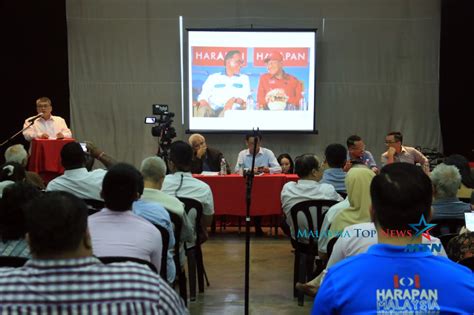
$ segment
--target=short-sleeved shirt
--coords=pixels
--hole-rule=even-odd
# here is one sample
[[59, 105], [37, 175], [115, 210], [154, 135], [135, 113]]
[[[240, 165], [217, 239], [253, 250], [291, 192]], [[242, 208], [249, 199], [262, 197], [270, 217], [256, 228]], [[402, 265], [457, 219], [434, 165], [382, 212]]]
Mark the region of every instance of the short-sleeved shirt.
[[291, 75], [284, 72], [282, 78], [280, 79], [268, 73], [264, 74], [260, 77], [258, 88], [257, 98], [258, 106], [261, 108], [267, 105], [266, 97], [267, 93], [273, 90], [278, 89], [282, 89], [285, 93], [288, 98], [287, 103], [299, 107], [302, 96], [303, 88], [301, 82], [295, 77]]
[[223, 108], [228, 100], [233, 97], [242, 99], [246, 102], [251, 93], [249, 76], [242, 74], [236, 74], [232, 76], [229, 76], [221, 72], [209, 75], [202, 87], [202, 91], [196, 100], [206, 100], [213, 110], [218, 110]]

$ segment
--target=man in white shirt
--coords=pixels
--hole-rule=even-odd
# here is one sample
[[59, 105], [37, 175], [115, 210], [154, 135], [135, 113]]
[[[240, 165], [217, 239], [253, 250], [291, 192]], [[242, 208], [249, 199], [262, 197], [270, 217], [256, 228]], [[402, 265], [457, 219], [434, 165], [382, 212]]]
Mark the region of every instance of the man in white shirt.
[[42, 97], [36, 100], [36, 107], [38, 114], [25, 120], [23, 128], [27, 128], [23, 132], [24, 137], [28, 142], [35, 138], [46, 139], [56, 139], [71, 138], [72, 134], [64, 119], [58, 116], [52, 116], [52, 104], [50, 99], [46, 97]]
[[[295, 238], [295, 233], [291, 215], [291, 208], [299, 202], [310, 200], [331, 200], [342, 201], [343, 199], [335, 190], [335, 189], [332, 185], [318, 182], [319, 174], [319, 163], [316, 157], [310, 154], [306, 154], [296, 158], [295, 164], [295, 173], [301, 178], [296, 182], [289, 182], [284, 185], [281, 194], [282, 207], [288, 224], [290, 228], [292, 238]], [[315, 211], [311, 213], [314, 220], [316, 220], [316, 213]], [[313, 222], [316, 227], [318, 222]]]
[[243, 169], [247, 169], [247, 170], [251, 168], [255, 142], [257, 142], [256, 145], [255, 172], [272, 173], [281, 173], [281, 167], [276, 158], [274, 154], [271, 150], [261, 147], [262, 138], [262, 134], [253, 135], [253, 133], [246, 134], [246, 143], [247, 149], [243, 150], [239, 152], [235, 168], [235, 172], [239, 172]]
[[188, 198], [196, 200], [200, 202], [203, 208], [203, 215], [201, 219], [201, 223], [204, 234], [207, 227], [211, 224], [214, 213], [214, 207], [212, 191], [206, 183], [192, 177], [190, 170], [193, 156], [193, 150], [190, 145], [182, 141], [176, 141], [171, 144], [170, 151], [170, 158], [168, 164], [170, 170], [172, 174], [166, 176], [163, 183], [162, 191], [172, 196]]
[[101, 194], [105, 203], [105, 208], [100, 211], [88, 217], [88, 221], [92, 242], [94, 255], [99, 257], [110, 256], [120, 256], [133, 257], [149, 261], [154, 264], [158, 272], [161, 268], [161, 262], [162, 252], [162, 239], [160, 231], [152, 224], [145, 219], [131, 212], [133, 202], [139, 198], [139, 181], [143, 180], [139, 172], [133, 166], [123, 163], [118, 163], [109, 170], [103, 179], [102, 190]]
[[[83, 150], [81, 145], [77, 142], [71, 142], [64, 145], [61, 151], [61, 162], [65, 170], [64, 174], [50, 181], [46, 187], [46, 191], [66, 191], [71, 193], [82, 199], [102, 200], [100, 193], [102, 186], [102, 182], [107, 170], [99, 169], [89, 172], [86, 168], [86, 154]], [[114, 160], [99, 149], [93, 144], [88, 141], [87, 146], [90, 156], [102, 162], [108, 168], [115, 164]]]

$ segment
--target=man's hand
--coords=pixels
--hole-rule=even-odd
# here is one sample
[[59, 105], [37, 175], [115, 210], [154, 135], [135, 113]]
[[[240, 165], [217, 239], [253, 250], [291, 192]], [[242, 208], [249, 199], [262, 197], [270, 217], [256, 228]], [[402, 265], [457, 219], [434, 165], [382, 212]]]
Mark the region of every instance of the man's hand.
[[197, 102], [198, 107], [199, 106], [204, 106], [202, 107], [207, 106], [209, 107], [209, 103], [205, 100], [204, 99]]
[[96, 147], [92, 142], [86, 141], [85, 140], [87, 150], [93, 158], [97, 158], [103, 151]]
[[350, 160], [346, 160], [346, 162], [343, 168], [344, 173], [345, 172], [348, 172], [352, 166], [352, 164]]
[[387, 157], [389, 158], [393, 158], [396, 152], [396, 149], [393, 147], [389, 147], [387, 151]]
[[49, 135], [45, 133], [44, 133], [42, 134], [41, 134], [39, 138], [42, 139], [49, 139]]
[[231, 98], [226, 102], [223, 110], [225, 111], [228, 110], [232, 109], [233, 105], [236, 101], [236, 99], [237, 98], [233, 97]]
[[207, 148], [208, 147], [204, 144], [199, 147], [199, 148], [196, 152], [196, 156], [199, 160], [200, 159], [205, 155]]
[[57, 132], [56, 138], [59, 139], [64, 139], [64, 137], [63, 133], [59, 132], [58, 134]]
[[378, 168], [374, 166], [374, 167], [371, 168], [372, 171], [376, 174], [380, 173], [379, 172], [379, 169]]

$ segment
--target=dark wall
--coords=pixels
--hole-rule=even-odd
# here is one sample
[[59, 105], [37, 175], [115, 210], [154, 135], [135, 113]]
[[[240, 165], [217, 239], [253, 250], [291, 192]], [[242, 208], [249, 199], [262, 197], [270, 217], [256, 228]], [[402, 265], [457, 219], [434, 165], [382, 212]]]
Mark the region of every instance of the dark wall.
[[[67, 35], [65, 1], [51, 0], [46, 1], [30, 0], [1, 0], [0, 11], [0, 17], [2, 25], [0, 32], [1, 36], [1, 55], [0, 59], [3, 117], [0, 127], [0, 137], [2, 142], [21, 129], [25, 119], [36, 114], [35, 100], [43, 95], [52, 99], [53, 107], [53, 114], [62, 116], [69, 125], [70, 114], [69, 105], [69, 93], [67, 47]], [[16, 143], [27, 143], [21, 134], [9, 143], [0, 148], [2, 162], [5, 149], [10, 145]]]
[[474, 161], [474, 103], [473, 99], [474, 87], [474, 45], [472, 44], [474, 32], [474, 0], [442, 0], [441, 34], [440, 69], [440, 100], [439, 105], [442, 134], [445, 154], [459, 153], [467, 157], [470, 161]]

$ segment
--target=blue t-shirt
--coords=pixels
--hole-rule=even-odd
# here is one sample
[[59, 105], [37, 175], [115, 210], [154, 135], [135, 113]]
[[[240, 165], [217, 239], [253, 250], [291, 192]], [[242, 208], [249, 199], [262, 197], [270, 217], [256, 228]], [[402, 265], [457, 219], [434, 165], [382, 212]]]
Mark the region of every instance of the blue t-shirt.
[[377, 244], [370, 247], [366, 253], [348, 258], [330, 268], [320, 288], [314, 303], [312, 314], [474, 314], [474, 280], [472, 271], [444, 257], [435, 256], [430, 252], [405, 252], [405, 246], [395, 246], [384, 244]]
[[342, 170], [344, 169], [340, 168], [329, 168], [325, 170], [324, 170], [322, 178], [320, 182], [321, 183], [325, 183], [329, 184], [333, 186], [337, 192], [342, 192], [346, 193], [345, 178], [347, 173]]

